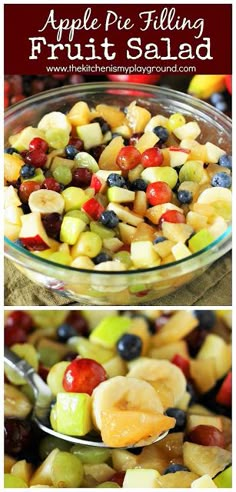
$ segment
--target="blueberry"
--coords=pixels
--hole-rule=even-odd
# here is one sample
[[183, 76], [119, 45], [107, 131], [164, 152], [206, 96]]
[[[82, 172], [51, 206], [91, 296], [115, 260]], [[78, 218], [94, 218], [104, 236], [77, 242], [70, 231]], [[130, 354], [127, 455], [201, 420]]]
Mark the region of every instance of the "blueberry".
[[95, 122], [99, 123], [102, 133], [104, 134], [111, 130], [111, 128], [109, 124], [104, 120], [105, 119], [101, 117], [97, 117], [95, 118], [90, 122], [93, 123], [97, 123]]
[[19, 154], [18, 150], [13, 147], [9, 147], [5, 149], [4, 152], [5, 153], [10, 154], [17, 153]]
[[166, 411], [166, 415], [170, 417], [172, 417], [176, 419], [176, 423], [174, 429], [171, 429], [172, 432], [183, 432], [185, 428], [186, 422], [186, 412], [180, 409], [176, 408], [168, 408]]
[[36, 167], [35, 169], [35, 167], [28, 164], [26, 164], [22, 166], [20, 172], [22, 178], [27, 179], [32, 178], [35, 174]]
[[159, 142], [161, 143], [165, 143], [167, 140], [169, 136], [169, 132], [168, 131], [165, 127], [161, 126], [155, 126], [152, 131], [159, 137]]
[[193, 385], [189, 382], [187, 382], [186, 391], [190, 394], [191, 398], [189, 404], [190, 405], [191, 405], [197, 401], [197, 394]]
[[133, 191], [146, 191], [147, 185], [147, 184], [143, 179], [139, 178], [130, 183], [130, 189]]
[[202, 329], [211, 330], [214, 326], [216, 322], [216, 316], [214, 312], [215, 311], [207, 310], [196, 310], [195, 309], [194, 314], [197, 318], [199, 322], [199, 328]]
[[219, 165], [227, 168], [231, 170], [232, 168], [232, 156], [230, 155], [225, 154], [223, 155], [219, 158], [219, 159], [218, 163]]
[[139, 336], [131, 334], [125, 334], [118, 340], [117, 345], [117, 351], [121, 358], [127, 361], [130, 361], [140, 356], [141, 355], [142, 347], [143, 344], [141, 339]]
[[77, 331], [69, 324], [65, 323], [61, 325], [60, 325], [57, 330], [57, 337], [59, 341], [64, 342], [65, 342], [70, 338], [78, 335]]
[[112, 260], [111, 256], [104, 252], [101, 252], [103, 253], [99, 253], [95, 258], [94, 256], [93, 261], [96, 265], [104, 262], [110, 261]]
[[178, 190], [177, 196], [179, 201], [184, 204], [188, 204], [192, 202], [193, 196], [191, 192], [187, 190], [180, 190], [179, 192]]
[[153, 241], [153, 244], [156, 244], [166, 241], [166, 238], [162, 236], [160, 236], [156, 237]]
[[65, 148], [65, 154], [67, 158], [73, 160], [78, 153], [78, 149], [75, 146], [71, 145], [67, 145]]
[[165, 470], [163, 474], [164, 475], [171, 473], [175, 473], [179, 471], [189, 471], [189, 470], [186, 466], [179, 464], [172, 464], [168, 466]]
[[217, 109], [222, 112], [228, 111], [227, 110], [228, 107], [226, 102], [224, 101], [219, 101], [219, 102], [215, 104], [216, 109]]
[[222, 94], [222, 93], [215, 92], [217, 93], [213, 93], [210, 98], [210, 102], [214, 105], [215, 105], [219, 102], [222, 102], [224, 99], [223, 95]]
[[117, 186], [118, 187], [122, 187], [120, 188], [126, 187], [126, 182], [124, 178], [122, 176], [115, 173], [111, 173], [108, 177], [107, 179], [107, 183], [109, 187]]
[[212, 177], [211, 181], [211, 185], [214, 187], [218, 187], [231, 188], [232, 183], [232, 179], [231, 176], [224, 172], [218, 172]]
[[101, 215], [99, 219], [100, 222], [105, 226], [111, 229], [115, 228], [118, 224], [119, 223], [119, 219], [115, 212], [113, 211], [104, 211]]

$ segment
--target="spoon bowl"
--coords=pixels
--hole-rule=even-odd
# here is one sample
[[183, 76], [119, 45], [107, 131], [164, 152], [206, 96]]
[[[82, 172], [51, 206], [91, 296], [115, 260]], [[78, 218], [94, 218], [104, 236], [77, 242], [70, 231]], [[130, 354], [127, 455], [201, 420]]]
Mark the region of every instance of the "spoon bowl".
[[[92, 432], [84, 436], [78, 437], [66, 435], [53, 430], [50, 424], [50, 416], [51, 408], [55, 401], [55, 399], [51, 392], [50, 388], [48, 386], [36, 372], [33, 367], [26, 362], [5, 346], [4, 351], [4, 362], [19, 375], [25, 379], [32, 389], [34, 394], [35, 399], [32, 417], [38, 427], [44, 432], [53, 436], [70, 442], [74, 444], [79, 444], [96, 447], [105, 448], [110, 448], [101, 439], [98, 433]], [[159, 435], [152, 438], [149, 438], [141, 443], [139, 442], [124, 449], [129, 449], [146, 446], [158, 442], [167, 436], [168, 432], [167, 430]]]

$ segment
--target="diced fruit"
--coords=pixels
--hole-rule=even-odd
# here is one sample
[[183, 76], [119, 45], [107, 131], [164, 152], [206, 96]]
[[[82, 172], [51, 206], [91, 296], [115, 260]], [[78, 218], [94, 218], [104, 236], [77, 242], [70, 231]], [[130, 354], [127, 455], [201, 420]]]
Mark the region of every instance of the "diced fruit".
[[21, 218], [23, 214], [23, 212], [21, 208], [14, 205], [7, 207], [4, 211], [4, 215], [5, 221], [11, 224], [14, 224], [18, 226], [21, 226]]
[[122, 125], [124, 121], [125, 117], [123, 112], [117, 107], [104, 104], [100, 104], [96, 106], [96, 110], [97, 114], [103, 118], [112, 128], [115, 127]]
[[15, 489], [22, 488], [28, 488], [28, 486], [26, 482], [21, 478], [16, 476], [11, 473], [5, 473], [4, 476], [4, 488], [10, 488], [12, 489], [17, 488]]
[[167, 183], [161, 181], [157, 181], [159, 182], [150, 183], [147, 188], [146, 192], [147, 198], [151, 206], [152, 205], [153, 206], [161, 204], [170, 202], [171, 200], [172, 195], [172, 191], [170, 187]]
[[90, 111], [88, 106], [86, 102], [82, 101], [80, 101], [75, 104], [72, 107], [67, 115], [67, 117], [70, 123], [74, 126], [85, 125], [89, 123], [90, 119]]
[[217, 486], [208, 474], [206, 474], [201, 477], [195, 480], [191, 483], [191, 488], [202, 488], [206, 489], [211, 488], [217, 488]]
[[179, 311], [173, 315], [167, 323], [161, 328], [157, 334], [153, 336], [153, 345], [159, 347], [166, 344], [180, 340], [198, 326], [198, 321], [194, 315], [189, 311]]
[[225, 342], [220, 336], [213, 334], [208, 334], [200, 350], [197, 355], [197, 360], [206, 360], [212, 358], [214, 359], [217, 379], [222, 378], [230, 369], [232, 364], [231, 355], [231, 347], [225, 343]]
[[71, 250], [71, 254], [73, 258], [83, 255], [90, 257], [88, 258], [93, 258], [99, 254], [102, 248], [102, 239], [98, 235], [93, 232], [89, 231], [86, 231], [81, 233], [78, 240]]
[[64, 201], [63, 196], [59, 193], [51, 190], [41, 189], [31, 193], [29, 199], [29, 206], [32, 212], [36, 213], [45, 214], [50, 214], [55, 212], [61, 214], [64, 209]]
[[204, 393], [213, 388], [216, 382], [217, 377], [216, 376], [216, 371], [215, 360], [211, 358], [203, 360], [190, 360], [190, 374], [197, 388], [200, 393]]
[[[200, 424], [193, 428], [188, 434], [188, 441], [205, 446], [217, 446], [225, 449], [225, 440], [223, 432], [216, 428], [214, 425]], [[198, 416], [198, 418], [202, 417], [202, 420], [207, 422], [212, 417]], [[192, 417], [194, 416], [189, 416]]]
[[205, 144], [206, 154], [206, 162], [211, 163], [217, 163], [219, 160], [226, 152], [219, 147], [215, 145], [210, 142], [208, 142]]
[[137, 229], [133, 226], [126, 224], [125, 224], [122, 222], [118, 224], [118, 227], [121, 240], [126, 244], [131, 244], [133, 240], [133, 238], [135, 234]]
[[175, 169], [174, 169], [170, 167], [166, 166], [164, 167], [149, 167], [144, 170], [141, 174], [142, 179], [143, 179], [149, 183], [157, 182], [158, 181], [162, 181], [168, 184], [172, 190], [174, 188], [176, 184], [178, 179], [178, 175]]
[[98, 220], [103, 212], [104, 212], [104, 208], [95, 198], [91, 198], [82, 204], [82, 210], [88, 214], [93, 220]]
[[105, 148], [101, 154], [99, 158], [98, 164], [100, 169], [103, 170], [111, 170], [109, 171], [116, 170], [120, 170], [117, 164], [116, 163], [116, 159], [118, 154], [123, 147], [123, 138], [120, 136], [118, 136], [111, 140], [111, 141]]
[[52, 464], [52, 468], [51, 472], [52, 474], [52, 483], [55, 488], [75, 488], [80, 487], [82, 482], [84, 473], [82, 464], [78, 457], [71, 453], [64, 451], [59, 451], [56, 456]]
[[224, 202], [231, 202], [232, 197], [232, 193], [230, 189], [219, 187], [212, 187], [214, 188], [209, 188], [205, 190], [200, 194], [198, 198], [197, 203], [204, 204], [211, 204], [220, 200]]
[[197, 122], [194, 122], [192, 121], [178, 127], [173, 130], [174, 135], [180, 140], [182, 140], [186, 138], [195, 139], [200, 135], [201, 131], [201, 130]]
[[4, 188], [4, 209], [9, 207], [10, 206], [14, 206], [19, 207], [21, 204], [21, 202], [18, 196], [16, 189], [11, 185], [7, 187], [6, 185]]
[[17, 388], [9, 384], [5, 383], [4, 386], [4, 416], [7, 417], [13, 418], [13, 417], [17, 418], [21, 418], [23, 419], [27, 417], [31, 410], [32, 406], [28, 398]]
[[199, 475], [209, 474], [212, 479], [218, 473], [222, 471], [225, 467], [231, 463], [231, 453], [228, 451], [217, 446], [204, 446], [188, 442], [185, 442], [183, 446], [183, 454], [184, 464], [193, 472]]
[[76, 129], [78, 137], [82, 140], [84, 145], [84, 149], [87, 150], [98, 145], [102, 145], [103, 137], [102, 132], [99, 123], [91, 123], [85, 125], [77, 126]]
[[22, 227], [20, 231], [19, 237], [23, 245], [28, 249], [34, 251], [41, 251], [50, 248], [50, 240], [46, 233], [42, 223], [40, 213], [38, 212], [33, 212], [29, 214], [22, 216]]
[[192, 234], [194, 232], [192, 227], [190, 225], [181, 223], [173, 223], [165, 221], [162, 224], [162, 228], [163, 236], [168, 239], [174, 242], [180, 242], [185, 243], [187, 240]]
[[126, 472], [123, 485], [124, 488], [132, 488], [136, 489], [143, 488], [143, 484], [145, 484], [145, 487], [150, 488], [157, 488], [158, 484], [157, 479], [160, 475], [157, 470], [147, 469], [130, 469], [126, 471]]
[[184, 116], [180, 113], [175, 113], [171, 115], [168, 120], [168, 127], [170, 131], [174, 132], [174, 130], [185, 125], [186, 121]]
[[16, 181], [20, 176], [20, 171], [23, 164], [23, 160], [16, 154], [11, 155], [9, 154], [4, 154], [4, 177], [7, 181], [11, 182], [12, 181]]
[[15, 463], [11, 469], [11, 474], [21, 479], [28, 485], [29, 485], [31, 477], [33, 473], [33, 466], [31, 463], [27, 463], [26, 460], [21, 460], [16, 463]]
[[131, 146], [127, 146], [121, 148], [117, 156], [116, 161], [117, 166], [123, 171], [127, 171], [134, 168], [139, 164], [141, 163], [141, 154], [135, 147]]
[[108, 207], [107, 205], [107, 210], [111, 210], [114, 211], [121, 221], [136, 227], [138, 224], [144, 221], [144, 219], [136, 214], [130, 211], [128, 207], [125, 207], [118, 204], [113, 203], [109, 203]]
[[219, 488], [232, 488], [232, 466], [228, 467], [223, 471], [217, 475], [214, 479], [214, 481], [215, 485]]
[[87, 434], [91, 430], [92, 426], [90, 417], [91, 413], [91, 398], [88, 394], [82, 393], [58, 393], [56, 403], [56, 430], [63, 434], [75, 436], [82, 436]]
[[166, 488], [170, 489], [175, 488], [190, 488], [193, 481], [195, 481], [198, 477], [199, 476], [195, 473], [190, 472], [186, 471], [178, 471], [174, 473], [169, 473], [166, 475], [160, 476], [157, 481], [158, 483], [158, 488]]
[[69, 362], [65, 361], [61, 361], [53, 365], [49, 371], [47, 378], [47, 383], [53, 395], [56, 396], [57, 394], [65, 391], [62, 384], [64, 374], [69, 364]]
[[149, 208], [146, 213], [146, 217], [154, 224], [159, 224], [160, 219], [163, 214], [165, 214], [166, 211], [171, 210], [175, 210], [181, 213], [183, 212], [182, 209], [171, 203], [166, 203], [164, 204], [157, 205], [153, 207], [151, 207]]
[[96, 161], [92, 155], [86, 152], [81, 152], [77, 153], [74, 159], [74, 165], [79, 167], [80, 168], [86, 168], [90, 170], [93, 173], [99, 172], [99, 167]]
[[92, 359], [84, 358], [73, 360], [66, 369], [64, 374], [63, 381], [63, 386], [65, 391], [75, 393], [86, 393], [91, 395], [95, 387], [107, 379], [105, 371], [99, 363]]
[[128, 331], [131, 325], [131, 321], [130, 318], [124, 316], [124, 317], [109, 316], [102, 320], [98, 325], [92, 332], [90, 336], [90, 340], [95, 343], [109, 349], [115, 347], [117, 342], [122, 335]]
[[16, 135], [14, 135], [9, 138], [9, 142], [14, 148], [20, 152], [24, 151], [29, 149], [30, 142], [35, 138], [40, 138], [44, 139], [44, 131], [36, 128], [31, 127], [33, 126], [29, 126], [25, 128], [21, 131], [21, 132]]
[[131, 258], [134, 265], [139, 268], [143, 268], [153, 266], [158, 266], [160, 263], [160, 258], [158, 254], [156, 252], [151, 241], [137, 241], [131, 243]]
[[55, 458], [59, 452], [59, 449], [55, 448], [57, 449], [52, 450], [50, 454], [48, 456], [43, 462], [36, 470], [32, 477], [30, 482], [30, 486], [37, 486], [38, 484], [42, 485], [51, 486], [52, 484], [52, 475], [51, 477], [52, 465], [53, 463]]
[[164, 116], [159, 114], [151, 118], [147, 124], [146, 125], [144, 131], [147, 132], [152, 132], [154, 128], [158, 126], [162, 126], [166, 128], [168, 128], [168, 122], [169, 124], [168, 118], [164, 117]]
[[63, 128], [59, 128], [51, 127], [53, 128], [48, 128], [45, 132], [45, 138], [49, 146], [53, 149], [61, 149], [65, 148], [68, 144], [70, 139], [68, 130]]
[[86, 227], [86, 223], [81, 220], [82, 219], [66, 216], [68, 217], [64, 217], [61, 225], [60, 236], [60, 241], [64, 242], [70, 245], [74, 245], [77, 241], [81, 232], [83, 232]]
[[133, 235], [131, 231], [132, 241], [130, 242], [141, 241], [149, 241], [153, 242], [154, 238], [155, 231], [154, 228], [143, 222], [141, 222], [137, 227], [135, 232]]
[[193, 254], [194, 253], [197, 252], [205, 248], [211, 244], [214, 240], [214, 238], [207, 229], [201, 229], [189, 239], [188, 244], [189, 248]]
[[[176, 350], [175, 354], [172, 359], [171, 357], [171, 362], [181, 369], [186, 378], [189, 378], [190, 374], [190, 364], [189, 360], [180, 354], [180, 351], [178, 347], [178, 350]], [[183, 354], [187, 356], [188, 356], [187, 349], [187, 347], [185, 348], [186, 354]], [[160, 351], [162, 349], [154, 349], [155, 351], [158, 350]], [[174, 346], [178, 344], [177, 343], [175, 344], [170, 344]], [[179, 344], [182, 342], [178, 342]]]
[[202, 161], [192, 160], [188, 160], [181, 168], [179, 174], [179, 179], [181, 183], [185, 181], [192, 181], [197, 183], [201, 183], [204, 173], [203, 163]]
[[232, 372], [229, 372], [222, 384], [216, 396], [216, 401], [221, 404], [226, 406], [229, 407], [232, 405]]
[[164, 223], [166, 221], [172, 223], [177, 223], [177, 224], [181, 223], [185, 223], [186, 220], [184, 215], [181, 210], [181, 212], [174, 210], [169, 210], [162, 214], [160, 218], [159, 223], [160, 224]]
[[132, 191], [122, 188], [114, 186], [110, 188], [109, 188], [107, 193], [108, 199], [111, 202], [121, 203], [126, 202], [130, 202], [134, 201], [135, 197], [135, 193]]
[[130, 104], [127, 109], [126, 118], [128, 122], [129, 127], [131, 128], [134, 133], [141, 132], [142, 132], [151, 118], [151, 113], [146, 109], [137, 105], [135, 101], [131, 103]]
[[136, 191], [135, 196], [133, 207], [133, 210], [134, 212], [142, 217], [144, 216], [147, 210], [147, 199], [145, 191]]
[[170, 166], [173, 168], [180, 166], [184, 166], [182, 165], [185, 164], [189, 157], [190, 152], [188, 149], [184, 149], [179, 147], [171, 147], [169, 148], [170, 162]]
[[179, 242], [173, 246], [171, 250], [173, 255], [176, 260], [177, 261], [187, 257], [191, 256], [191, 252], [187, 246], [181, 242]]
[[146, 150], [151, 148], [152, 147], [158, 142], [159, 138], [152, 132], [146, 132], [140, 137], [135, 145], [136, 149], [141, 153], [145, 152]]

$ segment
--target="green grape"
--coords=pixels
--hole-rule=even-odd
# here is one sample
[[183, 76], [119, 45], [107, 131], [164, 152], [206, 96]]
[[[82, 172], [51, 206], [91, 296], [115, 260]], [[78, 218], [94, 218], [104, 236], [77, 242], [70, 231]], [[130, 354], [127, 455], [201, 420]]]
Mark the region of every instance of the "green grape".
[[131, 257], [130, 258], [130, 253], [127, 251], [121, 251], [116, 253], [115, 252], [113, 259], [116, 260], [117, 260], [126, 265], [128, 269], [132, 264]]
[[28, 488], [28, 486], [25, 481], [21, 478], [9, 473], [5, 473], [7, 474], [4, 474], [4, 488], [16, 488], [14, 489], [23, 488]]
[[[21, 358], [25, 360], [37, 371], [38, 369], [38, 354], [36, 350], [33, 345], [27, 343], [24, 343], [20, 344], [15, 344], [11, 346], [11, 350]], [[25, 383], [25, 379], [18, 375], [16, 371], [7, 365], [5, 365], [5, 371], [6, 375], [10, 382], [16, 385], [24, 385]]]
[[75, 187], [67, 187], [62, 193], [62, 195], [65, 201], [65, 210], [66, 212], [78, 209], [80, 209], [83, 204], [88, 199], [85, 193], [82, 189]]
[[185, 163], [181, 168], [179, 174], [179, 180], [182, 184], [183, 181], [192, 181], [198, 183], [200, 183], [203, 177], [204, 173], [203, 165], [201, 161], [197, 161], [191, 160]]
[[64, 215], [66, 216], [75, 217], [80, 219], [88, 225], [90, 223], [90, 219], [88, 215], [84, 212], [80, 210], [71, 210]]
[[68, 442], [62, 439], [56, 438], [58, 437], [50, 436], [48, 435], [41, 440], [39, 444], [39, 453], [41, 460], [45, 460], [47, 457], [51, 452], [52, 451], [57, 448], [61, 451], [69, 451], [71, 447], [71, 443]]
[[63, 392], [65, 391], [62, 384], [63, 378], [66, 370], [69, 364], [69, 362], [65, 361], [60, 361], [51, 367], [47, 377], [47, 383], [53, 395], [56, 396], [59, 392]]
[[86, 232], [82, 232], [80, 236], [76, 246], [77, 256], [82, 255], [88, 256], [88, 257], [92, 258], [98, 255], [100, 252], [102, 248], [102, 241], [100, 237], [100, 236], [93, 232], [87, 231]]
[[68, 343], [73, 349], [79, 353], [81, 357], [85, 358], [89, 358], [94, 360], [101, 364], [102, 364], [114, 357], [114, 352], [113, 350], [109, 350], [96, 344], [95, 344], [83, 337], [76, 337], [76, 336], [69, 339]]
[[67, 253], [62, 252], [58, 251], [60, 252], [55, 252], [50, 255], [49, 260], [53, 262], [58, 263], [60, 264], [69, 266], [70, 265], [72, 261], [72, 257]]
[[172, 131], [179, 127], [184, 125], [186, 122], [185, 118], [184, 117], [181, 113], [175, 113], [171, 115], [168, 120], [168, 128], [171, 132]]
[[91, 231], [99, 235], [102, 239], [106, 239], [113, 238], [115, 235], [115, 231], [106, 227], [103, 225], [93, 221], [90, 223], [90, 227]]
[[64, 166], [57, 166], [53, 171], [52, 173], [55, 180], [59, 182], [60, 184], [67, 185], [71, 182], [72, 178], [72, 173], [70, 169], [68, 167]]
[[38, 350], [40, 361], [45, 367], [51, 367], [55, 364], [59, 362], [61, 358], [61, 356], [56, 349], [50, 347], [50, 351], [48, 348], [49, 347], [38, 347]]
[[32, 317], [34, 322], [34, 326], [41, 329], [51, 327], [55, 327], [56, 328], [65, 321], [66, 316], [67, 318], [68, 312], [65, 310], [53, 310], [47, 311], [43, 310], [35, 310], [31, 311], [27, 311], [31, 316]]
[[111, 454], [110, 450], [105, 448], [101, 448], [76, 444], [71, 449], [71, 453], [72, 453], [80, 459], [81, 463], [86, 464], [92, 464], [90, 465], [100, 464], [104, 463], [110, 458]]
[[113, 482], [111, 482], [107, 481], [107, 482], [102, 483], [96, 486], [96, 488], [120, 488], [120, 487], [117, 483]]
[[80, 152], [78, 153], [77, 153], [74, 159], [75, 163], [75, 167], [85, 167], [89, 169], [92, 173], [99, 171], [99, 167], [96, 161], [93, 156], [86, 152]]
[[69, 140], [69, 135], [68, 131], [62, 129], [50, 128], [46, 131], [45, 136], [45, 138], [50, 147], [54, 149], [62, 149], [68, 144]]
[[68, 452], [59, 451], [54, 460], [52, 464], [52, 468], [51, 473], [53, 486], [60, 488], [73, 488], [80, 487], [83, 479], [83, 467], [81, 462], [77, 456]]

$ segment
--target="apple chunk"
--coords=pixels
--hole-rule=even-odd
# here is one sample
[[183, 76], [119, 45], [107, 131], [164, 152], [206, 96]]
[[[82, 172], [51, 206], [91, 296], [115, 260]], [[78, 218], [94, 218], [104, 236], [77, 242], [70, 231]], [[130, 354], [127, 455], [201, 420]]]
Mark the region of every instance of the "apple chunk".
[[91, 418], [91, 398], [88, 394], [82, 393], [58, 393], [57, 397], [55, 417], [56, 419], [56, 427], [58, 432], [69, 435], [74, 436], [81, 436], [85, 435], [90, 431], [92, 427]]
[[42, 223], [41, 216], [39, 212], [32, 212], [32, 213], [22, 216], [21, 221], [22, 219], [22, 226], [20, 232], [19, 237], [22, 243], [28, 250], [33, 251], [41, 251], [50, 248], [50, 239], [47, 235]]

